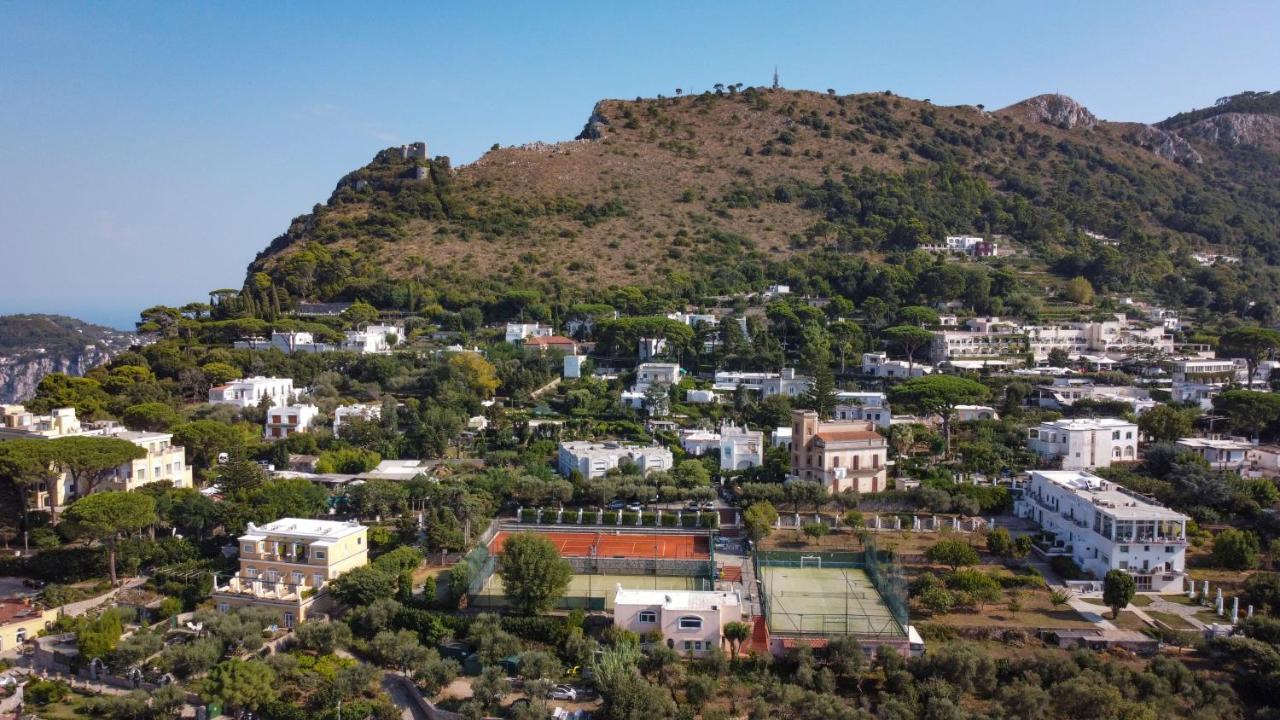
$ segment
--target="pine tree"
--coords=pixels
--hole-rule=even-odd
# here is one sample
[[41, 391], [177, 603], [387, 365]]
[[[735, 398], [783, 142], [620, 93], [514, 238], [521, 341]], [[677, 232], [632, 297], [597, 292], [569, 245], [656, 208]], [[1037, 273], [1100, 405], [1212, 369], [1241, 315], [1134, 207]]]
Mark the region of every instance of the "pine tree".
[[806, 405], [817, 412], [822, 419], [829, 419], [833, 414], [837, 401], [834, 377], [831, 367], [826, 364], [817, 366], [813, 370], [813, 382], [804, 399]]

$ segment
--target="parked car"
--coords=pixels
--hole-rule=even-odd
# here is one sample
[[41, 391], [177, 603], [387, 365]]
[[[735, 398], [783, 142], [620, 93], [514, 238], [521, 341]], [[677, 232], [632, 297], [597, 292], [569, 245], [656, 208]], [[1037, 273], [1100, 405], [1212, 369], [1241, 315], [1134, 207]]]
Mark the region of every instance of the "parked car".
[[710, 501], [704, 501], [701, 506], [701, 510], [706, 511], [715, 511], [715, 506], [714, 502]]
[[633, 512], [642, 512], [643, 507], [640, 503], [636, 502], [632, 502], [626, 506], [626, 510]]
[[578, 695], [576, 689], [571, 686], [565, 685], [556, 685], [550, 693], [550, 698], [557, 700], [566, 700], [573, 701], [577, 699]]
[[626, 503], [621, 500], [614, 500], [607, 504], [606, 508], [610, 510], [620, 510], [626, 507]]

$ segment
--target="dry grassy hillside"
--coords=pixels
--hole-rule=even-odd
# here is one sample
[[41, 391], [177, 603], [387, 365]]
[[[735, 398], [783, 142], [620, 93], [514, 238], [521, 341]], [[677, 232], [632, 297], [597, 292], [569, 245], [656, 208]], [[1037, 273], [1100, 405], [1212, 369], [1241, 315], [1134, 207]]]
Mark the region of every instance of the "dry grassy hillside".
[[[565, 285], [642, 285], [672, 273], [697, 274], [706, 263], [707, 251], [773, 260], [838, 244], [831, 222], [846, 228], [871, 221], [785, 197], [871, 170], [896, 175], [946, 166], [963, 170], [998, 192], [1013, 191], [1068, 217], [1059, 227], [1081, 222], [1107, 233], [1131, 226], [1168, 235], [1168, 247], [1193, 247], [1205, 241], [1163, 221], [1172, 210], [1171, 198], [1203, 182], [1203, 172], [1162, 156], [1141, 138], [1148, 126], [1101, 122], [1067, 98], [1043, 95], [995, 113], [971, 106], [943, 107], [886, 94], [838, 96], [802, 91], [748, 89], [693, 97], [601, 101], [578, 141], [493, 149], [471, 165], [449, 169], [446, 161], [387, 161], [383, 158], [343, 179], [328, 204], [299, 219], [251, 266], [305, 296], [319, 293], [293, 276], [332, 255], [342, 256], [347, 275], [439, 281], [499, 277], [513, 283], [556, 280]], [[932, 233], [989, 231], [990, 219], [939, 213], [929, 224]], [[878, 222], [895, 217], [877, 197]], [[413, 165], [431, 167], [428, 179], [412, 175]], [[1083, 177], [1097, 180], [1097, 188], [1077, 188]], [[871, 253], [876, 247], [849, 247], [848, 252]]]

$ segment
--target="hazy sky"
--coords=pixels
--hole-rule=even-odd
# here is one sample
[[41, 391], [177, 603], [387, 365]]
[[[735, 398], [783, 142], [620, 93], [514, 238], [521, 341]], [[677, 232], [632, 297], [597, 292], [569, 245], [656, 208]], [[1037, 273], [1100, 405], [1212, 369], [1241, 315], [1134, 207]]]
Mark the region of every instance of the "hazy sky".
[[598, 99], [707, 89], [716, 82], [767, 85], [776, 63], [785, 87], [856, 92], [887, 89], [940, 104], [982, 103], [993, 109], [1042, 92], [1068, 93], [1106, 119], [1154, 121], [1240, 90], [1280, 90], [1280, 2], [948, 2], [926, 3], [646, 2], [392, 3], [168, 3], [0, 2], [0, 312], [56, 312], [117, 326], [129, 326], [143, 306], [202, 300], [209, 289], [240, 286], [246, 266], [292, 219], [328, 197], [338, 179], [388, 145], [425, 139], [431, 152], [469, 163], [491, 145], [573, 138]]

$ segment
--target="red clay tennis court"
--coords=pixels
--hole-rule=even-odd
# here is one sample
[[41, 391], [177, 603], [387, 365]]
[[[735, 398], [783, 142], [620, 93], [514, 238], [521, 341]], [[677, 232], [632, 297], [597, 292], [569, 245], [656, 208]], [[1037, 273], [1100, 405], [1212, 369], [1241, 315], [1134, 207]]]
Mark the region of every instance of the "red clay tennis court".
[[[537, 532], [555, 543], [561, 555], [567, 557], [686, 559], [710, 559], [708, 536], [702, 535], [682, 535], [623, 533], [616, 534], [606, 531], [597, 533], [585, 532]], [[489, 547], [494, 554], [501, 554], [502, 544], [511, 532], [502, 531], [495, 536]]]

